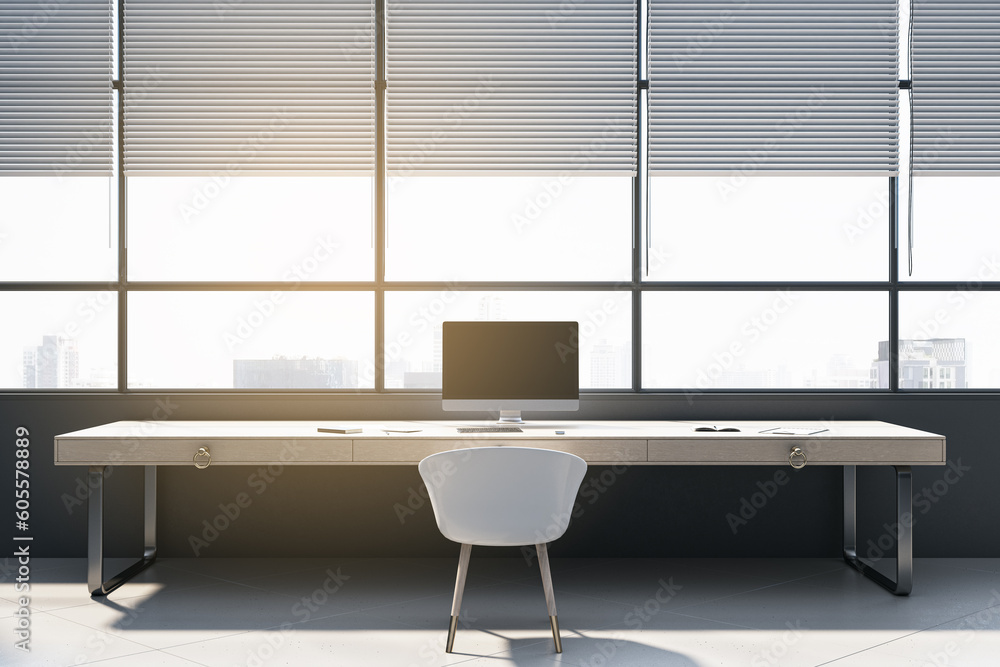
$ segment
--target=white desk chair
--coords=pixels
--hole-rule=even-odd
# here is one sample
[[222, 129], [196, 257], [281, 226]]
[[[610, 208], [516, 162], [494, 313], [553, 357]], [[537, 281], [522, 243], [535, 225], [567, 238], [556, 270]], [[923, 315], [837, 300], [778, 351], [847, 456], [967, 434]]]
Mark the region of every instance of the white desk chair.
[[452, 606], [446, 652], [452, 652], [472, 546], [536, 546], [551, 627], [557, 654], [562, 652], [557, 615], [546, 544], [564, 535], [568, 526], [573, 506], [587, 467], [585, 460], [571, 454], [543, 449], [504, 446], [463, 449], [434, 454], [422, 460], [418, 468], [427, 489], [439, 529], [446, 538], [461, 544], [459, 565]]

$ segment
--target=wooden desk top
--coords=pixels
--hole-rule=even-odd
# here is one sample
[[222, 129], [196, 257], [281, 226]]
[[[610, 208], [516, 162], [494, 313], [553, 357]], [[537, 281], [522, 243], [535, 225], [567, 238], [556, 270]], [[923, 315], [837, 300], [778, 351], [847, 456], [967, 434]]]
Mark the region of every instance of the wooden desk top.
[[[193, 456], [203, 446], [211, 452], [213, 465], [251, 465], [268, 462], [296, 465], [410, 465], [435, 452], [474, 446], [516, 446], [539, 447], [571, 452], [594, 464], [701, 465], [788, 465], [790, 451], [797, 446], [804, 452], [808, 465], [932, 465], [945, 463], [945, 437], [880, 421], [811, 422], [789, 421], [729, 421], [705, 422], [641, 421], [527, 421], [521, 433], [458, 433], [456, 427], [494, 425], [486, 421], [337, 422], [317, 421], [122, 421], [59, 435], [55, 439], [56, 465], [192, 465]], [[776, 427], [828, 429], [824, 432], [806, 436], [760, 433]], [[362, 433], [338, 434], [317, 432], [318, 427], [349, 425], [362, 426]], [[708, 425], [738, 428], [740, 432], [695, 432], [694, 427]], [[411, 433], [391, 432], [418, 429]]]

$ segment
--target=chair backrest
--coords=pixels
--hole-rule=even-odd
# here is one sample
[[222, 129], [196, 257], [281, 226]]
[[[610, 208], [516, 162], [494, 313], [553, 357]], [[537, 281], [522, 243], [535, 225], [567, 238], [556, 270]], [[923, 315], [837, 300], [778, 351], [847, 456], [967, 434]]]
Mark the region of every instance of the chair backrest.
[[420, 462], [418, 468], [427, 489], [439, 529], [445, 537], [459, 543], [488, 546], [518, 546], [551, 542], [564, 534], [569, 523], [575, 499], [588, 465], [583, 459], [568, 453], [542, 449], [503, 446], [460, 449], [431, 455]]

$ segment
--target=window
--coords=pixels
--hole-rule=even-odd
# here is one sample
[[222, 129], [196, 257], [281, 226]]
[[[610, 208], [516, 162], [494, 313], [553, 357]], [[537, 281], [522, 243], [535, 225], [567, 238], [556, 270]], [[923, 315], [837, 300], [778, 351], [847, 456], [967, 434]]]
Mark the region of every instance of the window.
[[[649, 285], [642, 302], [642, 387], [701, 391], [715, 389], [827, 389], [890, 388], [890, 359], [880, 360], [880, 342], [889, 338], [890, 232], [898, 162], [898, 33], [895, 1], [844, 5], [834, 2], [694, 3], [650, 2], [649, 69], [649, 204], [644, 275]], [[852, 282], [879, 285], [881, 289], [852, 290]]]
[[0, 389], [114, 389], [117, 385], [116, 333], [118, 304], [116, 291], [2, 291], [0, 295], [0, 308], [7, 314], [0, 335]]
[[374, 7], [371, 1], [290, 4], [257, 0], [244, 3], [164, 3], [127, 0], [125, 18], [125, 91], [124, 166], [128, 177], [129, 279], [161, 281], [317, 281], [372, 280], [374, 276], [373, 223], [374, 159]]
[[[913, 273], [905, 275], [904, 280], [964, 282], [971, 285], [1000, 281], [1000, 231], [995, 212], [1000, 209], [1000, 176], [963, 176], [953, 175], [949, 177], [916, 176], [913, 180], [913, 195], [914, 231], [912, 239]], [[907, 229], [903, 240], [911, 241]]]
[[0, 281], [113, 281], [116, 275], [118, 238], [115, 210], [115, 189], [111, 176], [62, 177], [44, 174], [20, 176], [0, 175], [0, 207], [4, 208], [0, 221]]
[[391, 178], [388, 185], [386, 262], [387, 276], [390, 280], [541, 281], [622, 281], [630, 278], [632, 227], [631, 214], [632, 176], [600, 177], [568, 173], [530, 176], [451, 176]]
[[532, 320], [575, 321], [579, 322], [580, 388], [619, 389], [631, 387], [631, 298], [628, 292], [595, 292], [573, 291], [558, 292], [468, 291], [453, 287], [436, 292], [389, 292], [386, 296], [386, 387], [408, 389], [441, 389], [441, 323], [446, 320]]
[[826, 388], [848, 389], [866, 386], [874, 368], [876, 380], [889, 384], [876, 364], [880, 340], [885, 340], [888, 332], [887, 296], [877, 292], [807, 292], [779, 290], [766, 292], [664, 291], [645, 293], [643, 302], [644, 326], [643, 383], [646, 388], [682, 389], [686, 390]]
[[994, 80], [967, 74], [1000, 66], [990, 40], [1000, 25], [1000, 9], [988, 1], [916, 3], [912, 14], [895, 0], [701, 3], [607, 0], [345, 2], [74, 0], [72, 13], [37, 0], [15, 3], [0, 18], [0, 96], [11, 102], [0, 107], [0, 306], [16, 316], [0, 335], [1, 389], [425, 392], [440, 390], [440, 323], [447, 319], [575, 319], [581, 324], [581, 389], [606, 392], [869, 391], [999, 389], [1000, 357], [991, 353], [999, 326], [997, 233], [1000, 93]]
[[743, 179], [738, 188], [730, 189], [725, 178], [704, 176], [669, 176], [650, 179], [650, 258], [648, 278], [655, 281], [844, 281], [885, 280], [889, 270], [890, 187], [888, 177], [759, 176]]
[[129, 388], [294, 389], [356, 389], [373, 387], [374, 345], [374, 298], [369, 292], [268, 291], [186, 292], [155, 291], [130, 293], [128, 306], [129, 350]]
[[113, 158], [113, 114], [111, 22], [112, 2], [77, 0], [71, 10], [52, 3], [39, 0], [6, 4], [0, 18], [0, 100], [0, 249], [0, 281], [107, 281], [116, 278], [117, 236]]
[[127, 0], [124, 24], [124, 168], [128, 179], [129, 281], [170, 282], [266, 283], [272, 288], [262, 291], [188, 292], [179, 284], [174, 291], [132, 291], [129, 296], [128, 386], [257, 389], [357, 389], [374, 387], [374, 298], [371, 292], [299, 291], [305, 284], [353, 281], [370, 283], [374, 278], [374, 174], [375, 170], [374, 5], [369, 1], [291, 4], [258, 0], [244, 3], [164, 3]]
[[816, 281], [885, 280], [888, 274], [889, 178], [897, 174], [897, 37], [894, 0], [881, 0], [863, 3], [807, 2], [680, 3], [654, 0], [650, 3], [649, 126], [650, 220], [647, 247], [656, 259], [649, 271], [649, 279], [677, 281]]
[[129, 275], [131, 280], [164, 281], [282, 281], [292, 285], [308, 281], [372, 280], [374, 272], [374, 253], [372, 245], [372, 178], [323, 176], [244, 176], [240, 177], [176, 176], [172, 177], [137, 177], [128, 179]]
[[977, 1], [968, 3], [922, 2], [913, 5], [912, 74], [912, 135], [911, 222], [903, 228], [903, 241], [910, 257], [904, 279], [910, 289], [900, 294], [899, 315], [900, 378], [904, 377], [907, 364], [924, 363], [935, 369], [937, 388], [1000, 388], [1000, 360], [994, 352], [999, 323], [993, 313], [998, 304], [1000, 261], [995, 251], [1000, 241], [993, 212], [999, 203], [996, 184], [1000, 173], [1000, 144], [994, 123], [1000, 110], [1000, 84], [988, 76], [969, 75], [973, 72], [994, 71], [1000, 64], [993, 35], [1000, 26], [1000, 12], [995, 3]]
[[631, 1], [565, 3], [551, 0], [522, 4], [450, 1], [389, 3], [387, 17], [387, 223], [386, 278], [393, 280], [544, 281], [619, 281], [631, 278], [632, 184], [636, 169], [637, 5]]

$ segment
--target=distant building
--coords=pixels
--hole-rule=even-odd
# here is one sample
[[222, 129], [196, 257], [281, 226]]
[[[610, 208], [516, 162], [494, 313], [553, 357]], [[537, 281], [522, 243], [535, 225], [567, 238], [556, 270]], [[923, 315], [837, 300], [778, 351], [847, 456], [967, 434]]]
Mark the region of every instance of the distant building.
[[[900, 339], [899, 344], [899, 388], [964, 388], [968, 387], [966, 339], [962, 338]], [[872, 380], [878, 388], [889, 388], [889, 359], [890, 345], [888, 341], [879, 341], [879, 357], [872, 365]]]
[[358, 388], [358, 364], [357, 360], [308, 358], [292, 359], [279, 357], [266, 360], [233, 360], [234, 388], [274, 388], [331, 389]]
[[30, 347], [26, 347], [23, 351], [23, 380], [22, 384], [24, 388], [37, 388], [37, 355], [36, 348]]
[[[116, 386], [117, 382], [117, 371], [113, 368], [105, 368], [92, 368], [77, 381], [77, 386], [84, 388], [111, 388]], [[137, 382], [133, 382], [128, 385], [133, 388], [139, 388], [145, 386]]]
[[408, 361], [401, 359], [393, 359], [386, 362], [385, 373], [385, 386], [388, 388], [403, 388], [404, 376], [409, 366]]
[[869, 366], [857, 366], [848, 355], [840, 354], [832, 354], [828, 361], [825, 375], [820, 386], [827, 388], [862, 389], [872, 387], [871, 373]]
[[[605, 340], [592, 346], [590, 356], [590, 370], [589, 387], [598, 388], [616, 388], [628, 386], [631, 375], [631, 359], [626, 346], [608, 344]], [[581, 383], [585, 380], [581, 376]]]
[[432, 370], [438, 372], [442, 372], [443, 348], [443, 328], [440, 324], [434, 327], [433, 334], [433, 349], [432, 353], [433, 357], [432, 366]]
[[67, 388], [76, 386], [79, 378], [79, 354], [76, 340], [65, 336], [43, 335], [41, 346], [25, 348], [23, 352], [23, 387], [28, 388]]
[[590, 357], [590, 386], [595, 387], [617, 387], [617, 365], [613, 346], [605, 343], [593, 345]]
[[506, 305], [502, 296], [492, 294], [481, 297], [478, 306], [477, 320], [482, 321], [503, 321], [507, 320]]

